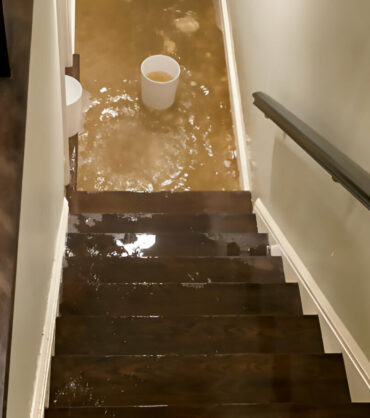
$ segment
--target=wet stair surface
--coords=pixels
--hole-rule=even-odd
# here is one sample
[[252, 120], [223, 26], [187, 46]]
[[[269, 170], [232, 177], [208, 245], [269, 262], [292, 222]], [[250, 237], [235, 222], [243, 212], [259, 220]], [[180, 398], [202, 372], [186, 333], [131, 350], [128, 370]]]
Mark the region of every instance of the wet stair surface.
[[285, 283], [281, 258], [269, 256], [267, 236], [257, 233], [256, 220], [252, 213], [250, 194], [246, 192], [200, 192], [137, 194], [123, 193], [78, 194], [72, 202], [64, 270], [60, 311], [56, 326], [55, 355], [52, 360], [49, 409], [45, 412], [47, 418], [78, 417], [183, 417], [218, 418], [363, 417], [370, 415], [370, 405], [351, 404], [342, 357], [335, 354], [325, 355], [317, 316], [303, 316], [297, 283]]

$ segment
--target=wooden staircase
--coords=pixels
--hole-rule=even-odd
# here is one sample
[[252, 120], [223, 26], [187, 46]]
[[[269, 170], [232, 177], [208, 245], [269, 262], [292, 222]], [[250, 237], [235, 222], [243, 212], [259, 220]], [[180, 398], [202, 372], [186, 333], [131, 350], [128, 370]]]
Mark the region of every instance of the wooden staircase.
[[55, 355], [52, 361], [50, 393], [50, 406], [46, 413], [46, 418], [111, 418], [116, 417], [149, 418], [283, 418], [294, 417], [313, 418], [370, 417], [369, 404], [351, 404], [342, 356], [335, 354], [324, 354], [319, 322], [317, 316], [303, 316], [297, 284], [285, 283], [281, 259], [269, 256], [267, 235], [257, 233], [256, 220], [252, 213], [250, 194], [246, 192], [198, 192], [142, 194], [128, 193], [105, 193], [93, 194], [73, 192], [60, 309], [56, 327]]

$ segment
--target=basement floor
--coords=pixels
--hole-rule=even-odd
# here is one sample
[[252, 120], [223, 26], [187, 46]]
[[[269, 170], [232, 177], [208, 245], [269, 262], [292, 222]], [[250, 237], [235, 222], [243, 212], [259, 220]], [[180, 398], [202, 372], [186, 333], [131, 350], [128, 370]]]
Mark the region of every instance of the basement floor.
[[[138, 191], [239, 190], [239, 175], [237, 166], [235, 142], [232, 127], [226, 66], [222, 34], [216, 25], [215, 14], [212, 0], [78, 0], [76, 15], [76, 50], [81, 56], [81, 82], [85, 91], [84, 97], [85, 119], [84, 129], [79, 138], [78, 172], [77, 189], [83, 191]], [[152, 111], [145, 108], [140, 99], [140, 64], [148, 55], [165, 54], [174, 57], [181, 65], [181, 75], [176, 102], [171, 109], [164, 111]]]

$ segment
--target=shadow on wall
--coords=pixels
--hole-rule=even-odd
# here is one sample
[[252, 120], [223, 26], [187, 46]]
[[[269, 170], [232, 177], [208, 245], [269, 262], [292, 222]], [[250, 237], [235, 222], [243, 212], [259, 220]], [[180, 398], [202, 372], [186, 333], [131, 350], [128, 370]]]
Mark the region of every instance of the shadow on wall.
[[[313, 201], [315, 203], [310, 210], [310, 217], [321, 216], [323, 209], [330, 223], [337, 216], [336, 221], [341, 221], [341, 217], [353, 211], [357, 205], [356, 201], [348, 195], [345, 205], [342, 205], [340, 214], [337, 207], [333, 203], [340, 194], [347, 193], [340, 184], [335, 183], [330, 176], [297, 145], [283, 132], [275, 133], [275, 138], [272, 159], [272, 167], [270, 189], [270, 195], [274, 202], [278, 204], [279, 209], [288, 213], [292, 210], [292, 200], [297, 209], [293, 212], [299, 217], [304, 215], [304, 210], [299, 212], [299, 208], [311, 207]], [[282, 187], [282, 185], [289, 185], [289, 187]]]
[[[313, 276], [322, 278], [321, 287], [324, 293], [332, 293], [335, 288], [335, 298], [331, 297], [333, 308], [337, 302], [347, 310], [347, 315], [353, 317], [366, 317], [365, 307], [367, 304], [366, 297], [361, 301], [351, 298], [351, 290], [354, 285], [363, 287], [363, 295], [369, 294], [365, 278], [357, 281], [353, 274], [353, 266], [356, 265], [356, 270], [366, 272], [367, 268], [368, 248], [361, 246], [360, 242], [366, 242], [366, 236], [369, 232], [367, 211], [360, 203], [356, 202], [342, 186], [334, 182], [329, 175], [324, 172], [320, 166], [313, 161], [285, 134], [280, 132], [275, 135], [272, 160], [270, 199], [275, 211], [276, 217], [282, 230], [286, 231], [292, 244], [299, 252], [300, 257], [308, 265], [314, 266]], [[363, 333], [360, 323], [356, 332]], [[357, 228], [360, 224], [365, 226], [361, 229]], [[342, 202], [339, 206], [337, 202]]]

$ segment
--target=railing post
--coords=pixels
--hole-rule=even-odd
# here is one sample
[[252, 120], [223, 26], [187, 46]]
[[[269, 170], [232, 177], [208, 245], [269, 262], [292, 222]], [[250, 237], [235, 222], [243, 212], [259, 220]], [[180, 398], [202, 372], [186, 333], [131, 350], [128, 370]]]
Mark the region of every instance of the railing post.
[[10, 77], [10, 71], [9, 58], [7, 46], [5, 26], [2, 0], [1, 0], [0, 7], [0, 77]]

